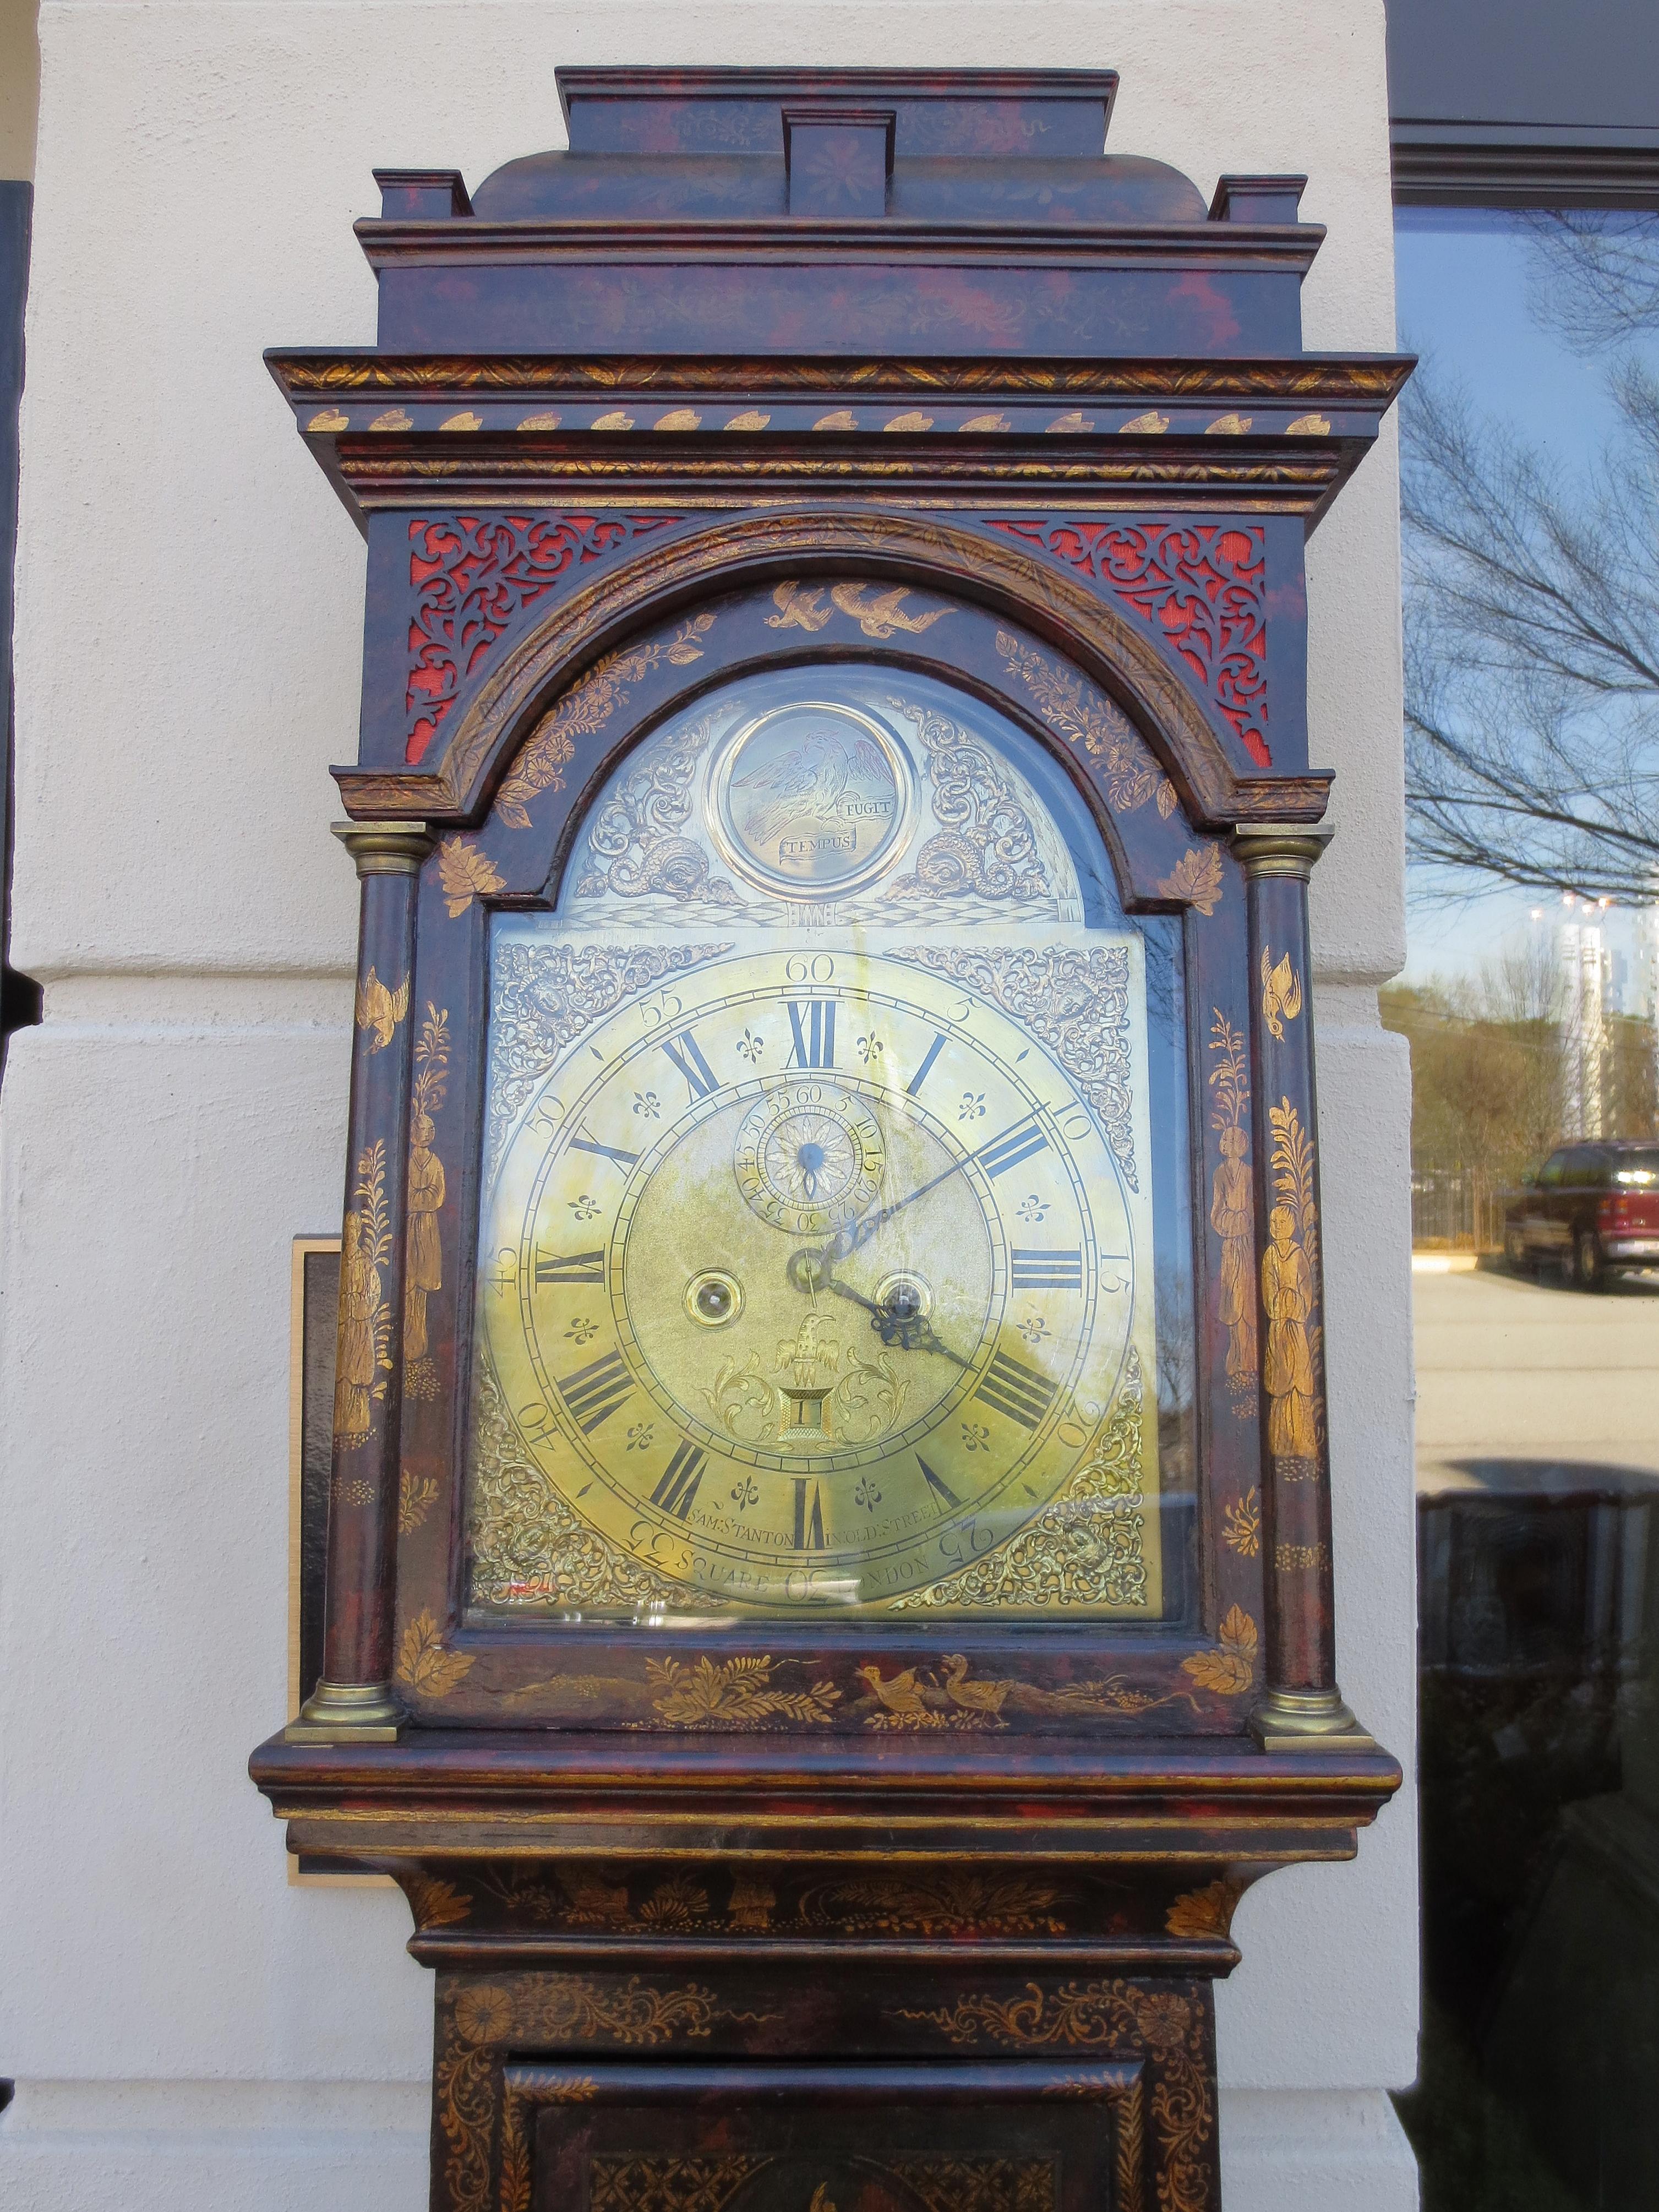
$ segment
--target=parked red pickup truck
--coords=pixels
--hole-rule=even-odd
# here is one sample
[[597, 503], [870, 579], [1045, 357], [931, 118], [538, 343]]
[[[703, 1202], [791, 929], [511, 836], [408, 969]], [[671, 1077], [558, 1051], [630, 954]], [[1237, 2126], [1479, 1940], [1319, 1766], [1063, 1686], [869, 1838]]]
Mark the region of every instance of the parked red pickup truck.
[[1659, 1265], [1659, 1145], [1650, 1140], [1626, 1139], [1587, 1142], [1560, 1147], [1504, 1198], [1504, 1253], [1512, 1269], [1529, 1273], [1544, 1264], [1559, 1264], [1567, 1281], [1587, 1290], [1601, 1290], [1613, 1273]]

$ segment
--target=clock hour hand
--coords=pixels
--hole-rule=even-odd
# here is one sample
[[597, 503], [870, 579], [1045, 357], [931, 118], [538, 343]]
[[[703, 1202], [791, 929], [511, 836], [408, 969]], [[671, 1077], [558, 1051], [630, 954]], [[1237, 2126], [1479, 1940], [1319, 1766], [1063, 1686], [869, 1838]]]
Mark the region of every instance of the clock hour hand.
[[882, 1330], [884, 1344], [895, 1340], [888, 1334], [889, 1328], [896, 1334], [896, 1340], [902, 1348], [925, 1351], [944, 1358], [966, 1370], [970, 1368], [971, 1362], [939, 1340], [928, 1320], [919, 1316], [908, 1320], [895, 1319]]
[[884, 1346], [934, 1352], [966, 1369], [971, 1364], [939, 1339], [928, 1320], [918, 1311], [882, 1305], [831, 1277], [823, 1279], [820, 1286], [866, 1309], [872, 1316], [872, 1326], [878, 1331]]

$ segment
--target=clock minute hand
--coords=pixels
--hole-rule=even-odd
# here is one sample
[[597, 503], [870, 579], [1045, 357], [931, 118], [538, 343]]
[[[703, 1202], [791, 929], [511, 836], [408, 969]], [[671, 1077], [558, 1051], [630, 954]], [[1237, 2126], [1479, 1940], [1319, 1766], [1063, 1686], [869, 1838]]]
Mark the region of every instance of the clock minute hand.
[[832, 1263], [848, 1256], [875, 1234], [900, 1211], [925, 1196], [973, 1160], [996, 1151], [1035, 1117], [1028, 1115], [940, 1172], [926, 1183], [838, 1234], [826, 1249], [825, 1258]]
[[965, 1164], [965, 1160], [954, 1163], [927, 1182], [898, 1200], [839, 1232], [825, 1250], [832, 1261], [844, 1258], [867, 1241], [896, 1213], [933, 1191]]

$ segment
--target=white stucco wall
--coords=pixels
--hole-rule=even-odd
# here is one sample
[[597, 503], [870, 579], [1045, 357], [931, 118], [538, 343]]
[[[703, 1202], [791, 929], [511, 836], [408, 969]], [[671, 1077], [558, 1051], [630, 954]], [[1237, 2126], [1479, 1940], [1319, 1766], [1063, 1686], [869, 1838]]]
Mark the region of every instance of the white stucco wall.
[[[280, 1831], [244, 1776], [247, 1750], [283, 1719], [286, 1659], [288, 1239], [338, 1220], [356, 885], [327, 826], [338, 805], [325, 769], [356, 750], [362, 544], [295, 436], [258, 360], [264, 344], [371, 340], [374, 287], [349, 225], [376, 205], [370, 165], [456, 164], [473, 183], [505, 158], [559, 141], [555, 64], [586, 61], [1113, 65], [1123, 73], [1113, 146], [1172, 161], [1208, 191], [1220, 170], [1309, 170], [1304, 214], [1332, 229], [1304, 292], [1310, 346], [1388, 348], [1393, 324], [1382, 0], [637, 0], [579, 9], [547, 0], [49, 1], [41, 12], [42, 75], [19, 569], [15, 963], [46, 983], [46, 1022], [15, 1040], [3, 1101], [0, 1560], [0, 2067], [20, 2087], [0, 2127], [0, 2205], [410, 2212], [424, 2201], [430, 1979], [405, 1957], [406, 1909], [387, 1891], [287, 1886]], [[1311, 586], [1314, 759], [1336, 767], [1340, 855], [1316, 881], [1342, 1682], [1391, 1748], [1409, 1753], [1413, 1709], [1405, 1063], [1376, 1024], [1373, 988], [1401, 957], [1396, 577], [1392, 442], [1371, 458], [1314, 545]], [[1358, 1864], [1277, 1875], [1239, 1912], [1246, 1963], [1220, 1999], [1228, 2212], [1405, 2212], [1415, 2178], [1382, 2091], [1415, 2070], [1414, 1809], [1407, 1794], [1364, 1838]]]

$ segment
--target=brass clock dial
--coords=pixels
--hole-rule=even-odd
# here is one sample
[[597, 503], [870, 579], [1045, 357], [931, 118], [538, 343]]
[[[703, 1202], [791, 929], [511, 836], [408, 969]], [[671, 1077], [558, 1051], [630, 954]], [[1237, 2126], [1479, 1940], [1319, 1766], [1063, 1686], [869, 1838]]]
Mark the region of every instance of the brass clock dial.
[[482, 1346], [526, 1456], [582, 1523], [659, 1574], [742, 1608], [888, 1607], [982, 1558], [1053, 1506], [1096, 1442], [1136, 1346], [1150, 1345], [1149, 1213], [1059, 1056], [994, 1001], [919, 963], [859, 951], [732, 951], [587, 1029], [514, 1121], [484, 1204]]

